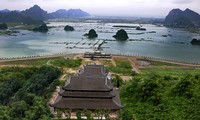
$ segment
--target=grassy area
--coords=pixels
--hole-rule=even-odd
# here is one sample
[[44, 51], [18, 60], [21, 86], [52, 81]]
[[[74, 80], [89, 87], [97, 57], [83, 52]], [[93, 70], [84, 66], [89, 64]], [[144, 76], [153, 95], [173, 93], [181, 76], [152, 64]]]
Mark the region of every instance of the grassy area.
[[18, 29], [23, 30], [32, 30], [33, 28], [39, 26], [37, 25], [26, 25], [19, 23], [13, 22], [15, 23], [12, 22], [10, 22], [5, 24], [9, 25], [7, 26], [15, 29], [16, 29], [20, 30]]
[[0, 64], [1, 65], [18, 65], [33, 66], [49, 65], [53, 65], [59, 67], [67, 67], [72, 68], [79, 67], [81, 65], [82, 61], [81, 59], [67, 59], [56, 57], [54, 58], [45, 58], [37, 59], [25, 60], [9, 61], [1, 63]]
[[[39, 26], [40, 25], [26, 25], [19, 23], [15, 23], [9, 22], [11, 23], [5, 23], [9, 26], [7, 27], [11, 27], [12, 29], [21, 30], [31, 30], [32, 32], [32, 29]], [[54, 26], [48, 26], [48, 29], [55, 28]]]
[[168, 75], [176, 77], [178, 77], [186, 75], [191, 75], [200, 74], [200, 69], [194, 68], [144, 68], [140, 70], [142, 71], [141, 72], [140, 76], [144, 76], [148, 77], [152, 75], [166, 76]]
[[147, 61], [150, 62], [150, 65], [157, 66], [180, 66], [175, 64], [163, 62], [155, 61]]
[[112, 65], [110, 65], [108, 66], [108, 70], [113, 72], [116, 73], [124, 75], [129, 75], [127, 76], [132, 75], [134, 75], [134, 71], [133, 73], [131, 64], [129, 60], [125, 59], [126, 60], [115, 60], [116, 66]]
[[0, 65], [22, 65], [33, 66], [37, 66], [46, 65], [47, 62], [52, 59], [58, 59], [56, 58], [45, 58], [41, 59], [35, 59], [27, 60], [29, 59], [25, 60], [21, 60], [13, 61], [8, 61], [0, 63]]
[[131, 64], [129, 60], [115, 60], [116, 64], [116, 67], [129, 69], [133, 69], [132, 68]]
[[18, 33], [19, 33], [19, 31], [9, 30], [0, 30], [0, 35], [12, 35]]
[[82, 62], [82, 59], [66, 59], [68, 60], [64, 59], [54, 59], [52, 60], [51, 60], [50, 64], [55, 65], [53, 66], [64, 67], [75, 68], [80, 66]]
[[100, 63], [106, 66], [112, 66], [112, 64], [111, 60], [100, 60]]

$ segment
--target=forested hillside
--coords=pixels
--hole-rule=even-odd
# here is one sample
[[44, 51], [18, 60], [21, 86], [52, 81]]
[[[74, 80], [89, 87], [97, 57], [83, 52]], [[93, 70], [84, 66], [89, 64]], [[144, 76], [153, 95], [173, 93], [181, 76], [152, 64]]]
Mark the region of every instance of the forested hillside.
[[125, 120], [154, 120], [199, 120], [200, 118], [200, 74], [186, 75], [188, 74], [177, 76], [173, 76], [169, 74], [164, 76], [156, 75], [151, 75], [145, 76], [139, 75], [137, 76], [122, 87], [121, 94], [121, 98], [123, 102], [124, 107], [122, 111], [122, 115], [121, 117]]
[[50, 112], [47, 106], [47, 104], [48, 100], [55, 88], [59, 83], [57, 79], [61, 72], [60, 70], [54, 67], [48, 66], [43, 66], [38, 68], [36, 67], [31, 67], [19, 68], [21, 67], [1, 68], [0, 71], [0, 120], [23, 120], [21, 119], [29, 120], [33, 120], [44, 119], [49, 120], [50, 118]]

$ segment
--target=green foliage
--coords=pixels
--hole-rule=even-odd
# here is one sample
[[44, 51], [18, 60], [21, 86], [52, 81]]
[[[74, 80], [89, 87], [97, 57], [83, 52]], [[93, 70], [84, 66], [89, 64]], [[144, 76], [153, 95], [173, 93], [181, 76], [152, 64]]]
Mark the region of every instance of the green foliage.
[[1, 23], [0, 26], [0, 30], [4, 30], [8, 29], [7, 24], [5, 23]]
[[110, 65], [108, 68], [108, 70], [113, 72], [116, 73], [126, 75], [135, 75], [135, 73], [136, 72], [132, 71], [132, 67], [130, 62], [127, 60], [116, 60], [116, 66]]
[[42, 24], [41, 26], [33, 28], [33, 31], [38, 32], [48, 32], [48, 28], [46, 24]]
[[118, 75], [114, 75], [112, 78], [113, 87], [114, 86], [118, 88], [121, 87], [124, 83], [123, 79]]
[[131, 63], [127, 60], [116, 60], [116, 67], [123, 68], [132, 69]]
[[82, 114], [81, 111], [77, 111], [76, 114], [77, 120], [83, 120], [81, 118]]
[[193, 83], [191, 79], [189, 79], [193, 77], [185, 77], [185, 78], [180, 80], [172, 89], [172, 94], [176, 96], [184, 96], [188, 98], [191, 98], [192, 97], [192, 93], [191, 89], [193, 85]]
[[120, 114], [120, 118], [122, 118], [122, 120], [134, 120], [134, 116], [132, 112], [131, 111], [131, 110], [125, 108], [125, 109], [122, 110]]
[[[179, 119], [181, 120], [186, 119], [195, 120], [200, 118], [200, 106], [199, 108], [200, 100], [200, 80], [198, 75], [186, 75], [188, 76], [183, 75], [178, 77], [179, 78], [169, 75], [165, 75], [160, 74], [156, 75], [148, 75], [149, 77], [146, 75], [143, 76], [139, 75], [134, 78], [121, 88], [121, 99], [123, 103], [124, 108], [122, 110], [121, 114], [121, 118], [125, 120], [129, 120], [138, 119], [138, 120], [142, 119]], [[175, 74], [180, 74], [179, 72]]]
[[121, 68], [113, 66], [111, 66], [107, 69], [110, 71], [112, 71], [112, 72], [121, 74], [126, 75], [131, 75], [131, 72], [133, 72], [129, 69]]
[[11, 116], [14, 118], [23, 118], [21, 117], [25, 116], [25, 112], [27, 111], [29, 107], [26, 103], [25, 101], [16, 101], [18, 102], [13, 102], [11, 105]]
[[65, 85], [65, 80], [60, 80], [60, 85], [63, 86]]
[[11, 80], [7, 80], [1, 84], [0, 85], [0, 103], [2, 104], [6, 104], [10, 101], [9, 100], [11, 97], [12, 96], [22, 87], [22, 83], [18, 80], [14, 79], [14, 81], [12, 78]]
[[18, 34], [19, 32], [20, 31], [10, 30], [5, 30], [1, 31], [0, 29], [0, 35], [10, 35], [8, 36], [13, 35], [15, 36], [17, 32]]
[[88, 120], [93, 120], [92, 113], [92, 112], [88, 110], [84, 110], [83, 112], [87, 119]]
[[196, 75], [200, 73], [200, 69], [190, 68], [142, 68], [141, 70], [142, 74], [139, 75], [144, 76], [148, 77], [147, 78], [153, 74], [155, 74], [155, 73], [159, 75], [160, 76], [169, 76], [169, 75], [174, 78], [175, 77], [179, 77], [183, 76], [187, 74]]
[[70, 59], [53, 59], [55, 60], [51, 60], [51, 64], [59, 67], [64, 67], [75, 68], [80, 66], [82, 62], [82, 59], [74, 59], [76, 60]]
[[60, 71], [58, 69], [54, 69], [54, 67], [48, 66], [50, 67], [44, 66], [40, 68], [39, 67], [38, 73], [31, 77], [28, 82], [25, 83], [22, 89], [25, 91], [33, 93], [38, 95], [42, 95], [44, 94], [46, 90], [46, 86], [53, 82], [53, 80], [54, 80], [60, 75]]
[[22, 68], [18, 67], [10, 68], [4, 68], [0, 69], [0, 73], [1, 73], [0, 79], [4, 79], [0, 81], [0, 119], [5, 120], [19, 120], [23, 119], [25, 120], [29, 120], [50, 119], [50, 113], [49, 109], [47, 105], [47, 101], [49, 97], [48, 93], [52, 92], [59, 83], [57, 79], [61, 72], [60, 70], [54, 67], [50, 66], [43, 66], [39, 68], [32, 67]]
[[11, 111], [9, 107], [4, 106], [0, 105], [0, 120], [11, 120], [10, 111]]

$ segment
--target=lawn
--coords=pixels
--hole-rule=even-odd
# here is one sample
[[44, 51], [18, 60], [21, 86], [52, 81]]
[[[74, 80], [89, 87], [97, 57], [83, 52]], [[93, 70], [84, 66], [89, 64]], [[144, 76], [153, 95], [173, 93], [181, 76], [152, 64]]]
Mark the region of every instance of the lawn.
[[109, 65], [107, 69], [110, 71], [118, 74], [126, 75], [130, 76], [128, 75], [132, 75], [135, 73], [132, 71], [132, 67], [130, 61], [127, 59], [120, 60], [118, 59], [113, 60], [115, 61], [116, 65], [117, 66], [111, 65]]
[[139, 75], [146, 76], [156, 75], [163, 76], [168, 76], [166, 75], [174, 76], [174, 77], [178, 76], [178, 77], [191, 74], [191, 75], [200, 74], [200, 69], [196, 68], [142, 68], [144, 69], [139, 69], [141, 70], [141, 74]]

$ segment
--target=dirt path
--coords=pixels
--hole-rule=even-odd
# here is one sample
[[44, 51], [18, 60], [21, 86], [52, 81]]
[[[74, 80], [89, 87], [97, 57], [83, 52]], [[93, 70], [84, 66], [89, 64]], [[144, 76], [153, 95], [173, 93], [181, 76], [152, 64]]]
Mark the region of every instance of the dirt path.
[[137, 72], [135, 73], [140, 73], [140, 71], [137, 63], [137, 59], [134, 57], [129, 57], [129, 60], [132, 66], [133, 71]]
[[67, 74], [63, 74], [59, 79], [61, 81], [62, 80], [66, 80], [67, 78]]
[[114, 59], [111, 59], [111, 63], [112, 61], [113, 66], [116, 66], [116, 61], [115, 63]]

